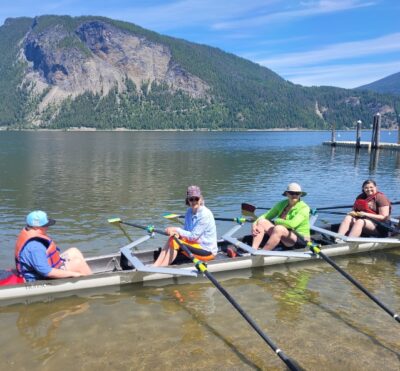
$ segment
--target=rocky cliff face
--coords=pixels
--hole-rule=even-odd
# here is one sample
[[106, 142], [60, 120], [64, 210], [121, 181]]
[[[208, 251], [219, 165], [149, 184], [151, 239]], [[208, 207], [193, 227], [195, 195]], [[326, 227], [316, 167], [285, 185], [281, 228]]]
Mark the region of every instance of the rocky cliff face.
[[58, 103], [69, 97], [73, 98], [87, 91], [105, 96], [113, 88], [117, 88], [120, 93], [126, 89], [126, 80], [130, 78], [134, 82], [139, 92], [143, 84], [148, 87], [154, 82], [167, 84], [172, 92], [179, 90], [183, 91], [193, 98], [206, 98], [210, 87], [199, 78], [186, 71], [173, 60], [170, 50], [164, 45], [158, 44], [115, 27], [103, 21], [94, 20], [82, 23], [72, 32], [62, 25], [55, 25], [37, 33], [34, 25], [23, 41], [20, 58], [29, 63], [24, 81], [30, 84], [33, 93], [43, 95], [39, 108], [39, 112], [52, 103]]

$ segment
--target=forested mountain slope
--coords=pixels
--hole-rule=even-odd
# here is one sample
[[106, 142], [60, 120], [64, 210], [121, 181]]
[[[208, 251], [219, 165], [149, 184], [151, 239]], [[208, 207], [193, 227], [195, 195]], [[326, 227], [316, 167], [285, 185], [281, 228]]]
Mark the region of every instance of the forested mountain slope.
[[155, 129], [186, 129], [297, 128], [326, 129], [333, 123], [338, 127], [352, 127], [359, 118], [367, 125], [372, 124], [372, 116], [380, 111], [384, 125], [392, 125], [399, 110], [399, 99], [373, 92], [325, 87], [304, 87], [288, 82], [269, 69], [215, 48], [161, 35], [129, 23], [98, 17], [41, 16], [36, 18], [23, 18], [7, 19], [0, 31], [0, 126], [64, 128], [79, 126], [103, 128]]

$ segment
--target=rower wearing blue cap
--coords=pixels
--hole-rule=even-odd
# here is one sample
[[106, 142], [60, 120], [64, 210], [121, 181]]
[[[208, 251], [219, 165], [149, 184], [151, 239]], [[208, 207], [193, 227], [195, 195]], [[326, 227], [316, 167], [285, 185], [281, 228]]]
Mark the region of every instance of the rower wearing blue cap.
[[48, 227], [56, 223], [55, 219], [50, 219], [44, 211], [36, 210], [28, 214], [26, 218], [26, 225], [20, 233], [17, 239], [15, 250], [15, 259], [18, 275], [28, 281], [33, 281], [42, 279], [55, 278], [77, 277], [91, 274], [92, 272], [79, 249], [73, 247], [68, 249], [61, 255], [60, 250], [52, 239], [47, 234]]

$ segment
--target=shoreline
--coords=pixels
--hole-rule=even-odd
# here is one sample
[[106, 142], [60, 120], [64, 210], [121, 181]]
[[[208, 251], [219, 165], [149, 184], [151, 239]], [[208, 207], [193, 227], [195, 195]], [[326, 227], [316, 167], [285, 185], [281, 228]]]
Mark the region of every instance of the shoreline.
[[[73, 127], [62, 129], [40, 128], [20, 128], [22, 129], [4, 127], [0, 127], [0, 132], [16, 132], [20, 131], [29, 132], [331, 132], [331, 129], [317, 129], [295, 128], [281, 128], [259, 129], [249, 129], [245, 128], [239, 129], [209, 129], [205, 128], [191, 129], [130, 129], [124, 128], [106, 129], [102, 129], [86, 127]], [[343, 129], [335, 131], [349, 132], [356, 131], [356, 129]], [[395, 131], [399, 130], [398, 128], [390, 129], [381, 129], [381, 131]], [[370, 131], [373, 129], [363, 129], [363, 131]]]

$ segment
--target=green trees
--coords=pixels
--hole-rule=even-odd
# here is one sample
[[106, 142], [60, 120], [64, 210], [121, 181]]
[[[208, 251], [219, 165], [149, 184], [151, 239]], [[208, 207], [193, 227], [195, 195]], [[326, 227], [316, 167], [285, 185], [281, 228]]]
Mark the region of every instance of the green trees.
[[[25, 18], [7, 20], [0, 30], [0, 47], [2, 51], [0, 58], [0, 126], [20, 127], [32, 125], [33, 118], [39, 118], [42, 127], [63, 128], [83, 126], [104, 129], [122, 128], [135, 129], [244, 129], [294, 128], [327, 129], [334, 122], [337, 129], [352, 127], [354, 122], [360, 119], [367, 125], [372, 122], [372, 116], [380, 110], [385, 113], [383, 122], [396, 119], [392, 107], [396, 106], [399, 112], [400, 97], [379, 94], [373, 92], [324, 87], [303, 87], [286, 81], [269, 69], [215, 48], [161, 35], [126, 22], [116, 21], [101, 17], [42, 16], [35, 19]], [[87, 57], [91, 57], [91, 52], [75, 34], [75, 30], [84, 22], [99, 20], [154, 43], [163, 44], [170, 50], [173, 62], [184, 70], [206, 82], [210, 88], [207, 97], [195, 99], [181, 91], [172, 90], [166, 83], [145, 82], [137, 87], [132, 80], [125, 79], [125, 91], [111, 89], [107, 95], [86, 92], [74, 99], [68, 98], [60, 105], [50, 105], [39, 115], [38, 107], [43, 97], [32, 94], [32, 87], [23, 83], [26, 67], [20, 58], [21, 40], [31, 28], [37, 33], [45, 32], [50, 26], [59, 25], [65, 32], [56, 47], [64, 50], [79, 49]]]

